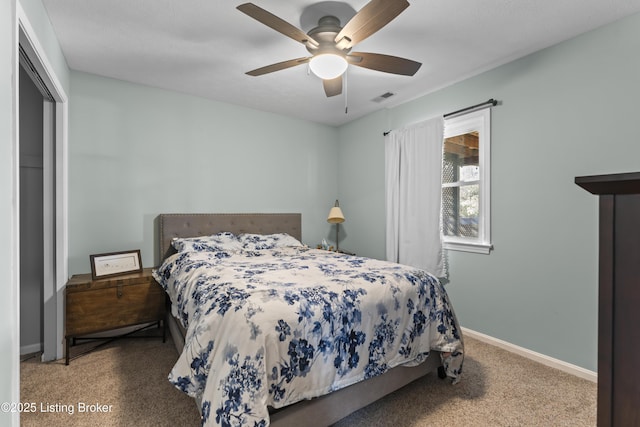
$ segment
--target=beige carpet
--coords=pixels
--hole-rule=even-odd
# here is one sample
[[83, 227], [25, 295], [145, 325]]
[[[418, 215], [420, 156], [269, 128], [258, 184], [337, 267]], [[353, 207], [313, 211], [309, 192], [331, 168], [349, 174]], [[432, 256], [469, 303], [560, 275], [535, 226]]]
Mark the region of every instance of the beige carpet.
[[[546, 426], [596, 426], [596, 384], [544, 366], [470, 338], [465, 338], [466, 355], [463, 380], [455, 386], [430, 375], [355, 413], [338, 423], [335, 427], [368, 426]], [[199, 426], [198, 412], [192, 399], [175, 389], [166, 378], [178, 355], [172, 342], [162, 343], [160, 339], [121, 339], [71, 361], [70, 367], [62, 361], [39, 363], [35, 357], [21, 363], [21, 401], [36, 403], [36, 412], [21, 414], [21, 426]], [[83, 403], [86, 411], [79, 413]]]

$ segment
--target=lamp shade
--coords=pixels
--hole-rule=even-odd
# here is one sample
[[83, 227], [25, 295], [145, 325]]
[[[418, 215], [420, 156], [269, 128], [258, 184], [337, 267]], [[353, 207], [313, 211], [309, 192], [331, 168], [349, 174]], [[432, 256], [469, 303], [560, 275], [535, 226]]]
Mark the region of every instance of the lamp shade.
[[327, 222], [332, 223], [342, 223], [346, 220], [341, 209], [339, 206], [338, 200], [336, 200], [335, 206], [331, 208], [327, 220]]
[[313, 57], [309, 63], [309, 67], [314, 74], [322, 79], [333, 79], [339, 77], [346, 71], [348, 64], [346, 60], [341, 56], [333, 54], [321, 54]]

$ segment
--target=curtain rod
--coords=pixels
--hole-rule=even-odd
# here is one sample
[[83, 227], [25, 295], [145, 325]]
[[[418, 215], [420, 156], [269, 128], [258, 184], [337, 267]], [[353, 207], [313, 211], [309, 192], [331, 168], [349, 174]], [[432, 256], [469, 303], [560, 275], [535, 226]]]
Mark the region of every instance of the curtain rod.
[[471, 110], [490, 104], [493, 106], [497, 105], [498, 101], [493, 99], [490, 99], [485, 102], [471, 106], [452, 112], [443, 115], [444, 118], [461, 113], [467, 111]]
[[[492, 98], [482, 103], [480, 103], [475, 105], [460, 109], [456, 111], [445, 114], [442, 116], [445, 118], [464, 112], [471, 110], [490, 104], [493, 106], [497, 105], [498, 101]], [[385, 131], [387, 132], [383, 132], [383, 136], [389, 135], [388, 134], [392, 131]]]

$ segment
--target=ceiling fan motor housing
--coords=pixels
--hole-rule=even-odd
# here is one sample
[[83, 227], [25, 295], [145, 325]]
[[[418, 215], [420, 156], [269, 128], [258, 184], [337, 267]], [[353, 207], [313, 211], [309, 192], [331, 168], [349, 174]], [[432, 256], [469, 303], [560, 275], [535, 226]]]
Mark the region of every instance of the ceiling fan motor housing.
[[312, 29], [307, 33], [310, 37], [318, 42], [318, 46], [306, 45], [307, 50], [313, 55], [326, 54], [333, 54], [345, 57], [351, 50], [351, 48], [341, 49], [335, 39], [338, 33], [342, 30], [339, 19], [334, 16], [326, 16], [319, 19], [318, 26]]

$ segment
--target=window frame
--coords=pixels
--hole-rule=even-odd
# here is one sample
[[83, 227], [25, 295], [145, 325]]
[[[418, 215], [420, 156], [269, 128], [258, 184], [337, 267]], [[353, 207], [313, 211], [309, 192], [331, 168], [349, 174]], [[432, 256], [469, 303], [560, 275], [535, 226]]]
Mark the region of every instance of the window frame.
[[[443, 247], [448, 250], [452, 250], [485, 254], [489, 254], [492, 248], [490, 227], [491, 223], [491, 202], [490, 195], [491, 191], [490, 176], [490, 153], [491, 137], [490, 133], [491, 115], [491, 108], [483, 108], [444, 119], [444, 139], [468, 133], [474, 131], [478, 131], [479, 143], [479, 203], [478, 236], [473, 238], [469, 237], [447, 236], [442, 232]], [[453, 187], [442, 182], [442, 188]]]

